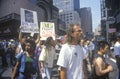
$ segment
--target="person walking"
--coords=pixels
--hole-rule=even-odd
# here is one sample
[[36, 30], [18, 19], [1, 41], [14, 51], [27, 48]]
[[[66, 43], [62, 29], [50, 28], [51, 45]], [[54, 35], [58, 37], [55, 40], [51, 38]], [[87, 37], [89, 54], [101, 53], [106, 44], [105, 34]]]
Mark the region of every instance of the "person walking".
[[79, 42], [81, 38], [83, 33], [82, 34], [82, 30], [79, 24], [70, 24], [67, 31], [66, 44], [63, 45], [60, 51], [59, 57], [57, 63], [57, 64], [60, 68], [60, 78], [63, 79], [88, 79], [84, 77], [88, 77], [84, 75], [84, 66], [85, 68], [83, 61], [85, 58], [84, 53], [82, 49], [79, 44]]
[[34, 54], [33, 50], [34, 46], [33, 48], [34, 44], [34, 41], [29, 39], [27, 41], [26, 39], [25, 50], [25, 51], [16, 55], [16, 57], [17, 61], [13, 71], [12, 74], [12, 75], [11, 79], [15, 79], [16, 73], [19, 72], [19, 74], [18, 79], [33, 79], [34, 76], [37, 72], [36, 67], [37, 67], [35, 63]]
[[105, 57], [103, 55], [107, 53], [109, 48], [109, 46], [108, 42], [104, 41], [100, 41], [98, 44], [98, 52], [95, 54], [93, 63], [94, 65], [95, 71], [94, 78], [92, 79], [109, 79], [108, 75], [109, 73], [109, 72], [113, 71], [113, 69], [112, 65], [108, 64], [105, 60]]
[[52, 37], [48, 37], [46, 40], [46, 41], [43, 48], [42, 49], [41, 53], [39, 57], [39, 59], [41, 66], [41, 70], [42, 76], [43, 78], [43, 74], [45, 74], [47, 78], [47, 79], [51, 79], [52, 71], [53, 66], [54, 64], [54, 60], [56, 55], [55, 48], [55, 43]]

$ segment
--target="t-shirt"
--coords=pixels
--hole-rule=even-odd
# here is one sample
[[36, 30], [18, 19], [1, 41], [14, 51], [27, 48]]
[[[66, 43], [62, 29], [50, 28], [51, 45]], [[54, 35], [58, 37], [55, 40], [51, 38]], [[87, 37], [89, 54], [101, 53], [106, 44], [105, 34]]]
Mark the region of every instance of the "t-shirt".
[[115, 55], [119, 55], [120, 58], [120, 43], [118, 42], [116, 42], [114, 46], [114, 53]]
[[39, 57], [39, 61], [45, 61], [45, 67], [47, 67], [52, 68], [53, 66], [53, 62], [55, 58], [56, 54], [55, 49], [54, 47], [51, 47], [51, 50], [47, 51], [49, 50], [46, 50], [46, 46], [45, 48], [44, 46]]
[[81, 45], [71, 45], [65, 44], [61, 47], [63, 48], [61, 49], [57, 63], [57, 65], [60, 65], [58, 66], [63, 67], [67, 69], [67, 79], [84, 79], [83, 68], [83, 64], [82, 66], [83, 62], [83, 59], [85, 59], [84, 53], [81, 47], [79, 46]]
[[29, 76], [31, 74], [35, 74], [36, 70], [36, 69], [33, 65], [34, 61], [31, 57], [27, 56], [26, 55], [26, 59], [25, 66], [24, 75]]

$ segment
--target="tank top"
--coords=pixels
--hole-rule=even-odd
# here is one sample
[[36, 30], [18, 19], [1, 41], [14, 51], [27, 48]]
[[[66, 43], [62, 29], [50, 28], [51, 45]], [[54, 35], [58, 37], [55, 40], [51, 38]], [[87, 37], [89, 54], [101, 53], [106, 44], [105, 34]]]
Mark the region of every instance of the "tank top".
[[[95, 69], [94, 67], [95, 75], [95, 79], [109, 79], [108, 74], [108, 73], [101, 76], [97, 76]], [[107, 68], [107, 64], [104, 57], [101, 55], [97, 54], [94, 56], [94, 60], [95, 59], [99, 57], [101, 57]]]

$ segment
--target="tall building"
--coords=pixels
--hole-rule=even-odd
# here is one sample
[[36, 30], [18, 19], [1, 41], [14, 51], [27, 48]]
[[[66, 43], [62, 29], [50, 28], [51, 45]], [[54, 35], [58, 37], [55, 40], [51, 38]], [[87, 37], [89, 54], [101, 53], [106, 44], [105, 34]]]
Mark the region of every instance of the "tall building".
[[80, 9], [80, 0], [53, 0], [53, 5], [54, 5], [58, 7], [60, 11], [65, 11], [76, 10]]
[[59, 10], [59, 19], [61, 19], [61, 21], [65, 22], [66, 26], [65, 25], [66, 29], [70, 23], [76, 23], [81, 24], [81, 22], [80, 17], [78, 12], [80, 8], [80, 0], [53, 0], [53, 5], [55, 5]]
[[81, 26], [83, 30], [84, 33], [88, 32], [86, 33], [92, 33], [92, 17], [91, 8], [89, 7], [84, 7], [86, 8], [81, 8], [80, 11], [81, 22]]
[[[57, 9], [54, 5], [53, 7], [52, 0], [10, 0], [4, 1], [6, 0], [0, 0], [0, 11], [1, 9], [0, 14], [0, 39], [3, 38], [18, 38], [19, 31], [20, 21], [21, 21], [20, 16], [20, 8], [22, 8], [32, 10], [37, 12], [38, 20], [38, 24], [40, 24], [40, 22], [47, 21], [45, 22], [50, 21], [58, 21], [58, 7]], [[66, 32], [61, 30], [65, 28], [58, 27], [57, 22], [54, 24], [56, 24], [55, 27], [56, 25], [55, 30], [56, 34], [61, 34]], [[39, 26], [40, 28], [40, 25]]]
[[[79, 15], [77, 11], [76, 11], [70, 10], [72, 11], [60, 12], [59, 14], [59, 18], [63, 21], [65, 22], [66, 26], [70, 26], [68, 25], [71, 23], [76, 23], [81, 24], [80, 20], [81, 22]], [[67, 28], [68, 27], [66, 27], [66, 28]]]
[[[104, 35], [104, 37], [108, 37], [108, 39], [113, 40], [115, 39], [113, 37], [115, 36], [117, 32], [120, 32], [120, 0], [100, 0], [101, 2], [101, 23], [102, 35]], [[108, 19], [110, 18], [108, 17], [111, 17], [115, 19], [115, 22], [110, 24], [106, 27]], [[115, 30], [111, 32], [110, 30], [113, 30], [114, 28]]]

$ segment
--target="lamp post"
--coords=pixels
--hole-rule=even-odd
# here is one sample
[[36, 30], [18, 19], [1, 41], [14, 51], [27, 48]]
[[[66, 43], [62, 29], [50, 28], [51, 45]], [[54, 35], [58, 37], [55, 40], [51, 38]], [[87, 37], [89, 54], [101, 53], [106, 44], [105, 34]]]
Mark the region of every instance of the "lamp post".
[[106, 21], [106, 39], [108, 43], [109, 35], [109, 24], [107, 20]]
[[[112, 10], [111, 9], [105, 8], [104, 11], [105, 9], [106, 21], [106, 39], [108, 43], [109, 35], [109, 23], [110, 25], [108, 14], [108, 10]], [[112, 16], [112, 18], [113, 18], [113, 17]]]
[[113, 17], [108, 17], [108, 19], [106, 21], [106, 36], [108, 42], [109, 36], [109, 25], [115, 23], [115, 18]]
[[106, 39], [108, 42], [108, 37], [109, 39], [108, 34], [109, 25], [107, 21], [108, 19], [108, 10], [110, 9], [106, 8], [103, 10], [105, 10], [106, 20]]

